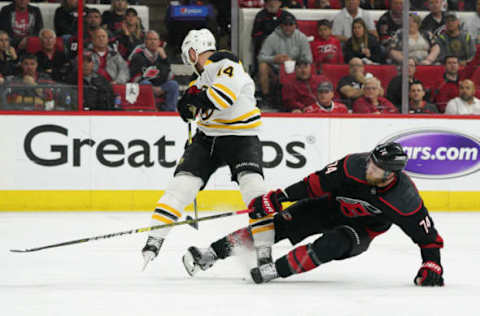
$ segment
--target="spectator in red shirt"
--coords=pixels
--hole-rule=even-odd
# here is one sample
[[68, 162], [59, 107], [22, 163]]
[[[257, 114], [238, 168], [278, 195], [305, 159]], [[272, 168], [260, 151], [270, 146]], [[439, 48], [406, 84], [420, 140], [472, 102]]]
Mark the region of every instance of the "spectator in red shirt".
[[10, 37], [12, 46], [16, 48], [24, 48], [25, 42], [27, 36], [37, 36], [43, 27], [43, 20], [39, 7], [29, 5], [30, 0], [14, 0], [13, 3], [3, 7], [0, 12], [0, 29], [6, 31]]
[[324, 75], [312, 75], [312, 66], [309, 61], [300, 59], [295, 63], [295, 74], [296, 76], [294, 80], [283, 85], [282, 90], [282, 100], [285, 111], [290, 112], [302, 112], [305, 107], [316, 102], [316, 88], [320, 82], [329, 80]]
[[304, 113], [348, 113], [348, 109], [344, 104], [337, 102], [333, 101], [334, 95], [334, 89], [332, 83], [329, 81], [322, 81], [317, 87], [316, 93], [317, 101], [313, 104], [310, 105], [303, 110]]
[[310, 42], [310, 46], [312, 51], [313, 59], [317, 69], [319, 70], [322, 64], [326, 63], [329, 64], [343, 64], [344, 61], [343, 58], [342, 50], [340, 41], [332, 35], [331, 30], [331, 23], [328, 19], [323, 19], [317, 22], [318, 36], [316, 36], [314, 41]]
[[436, 89], [433, 93], [432, 100], [437, 105], [438, 111], [444, 114], [447, 103], [452, 99], [459, 95], [459, 81], [470, 78], [476, 70], [478, 60], [475, 59], [468, 63], [466, 67], [459, 71], [459, 62], [458, 57], [454, 56], [447, 56], [445, 59], [445, 72], [442, 79], [435, 85]]
[[380, 96], [381, 83], [377, 78], [373, 77], [366, 80], [362, 88], [364, 95], [356, 100], [353, 105], [353, 112], [356, 113], [383, 114], [388, 113], [398, 113], [398, 109], [387, 99]]

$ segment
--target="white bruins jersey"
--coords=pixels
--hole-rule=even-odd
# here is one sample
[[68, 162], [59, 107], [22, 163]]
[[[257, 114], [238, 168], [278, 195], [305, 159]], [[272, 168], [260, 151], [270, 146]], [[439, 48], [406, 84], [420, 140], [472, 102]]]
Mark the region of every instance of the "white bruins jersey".
[[199, 129], [207, 135], [211, 136], [234, 135], [258, 135], [259, 129], [262, 123], [260, 110], [256, 106], [256, 100], [254, 96], [255, 90], [255, 84], [236, 56], [227, 51], [217, 51], [208, 59], [204, 66], [204, 70], [197, 80], [192, 82], [191, 85], [195, 85], [200, 89], [206, 89], [207, 96], [217, 109], [213, 110], [201, 111], [198, 116], [197, 125]]

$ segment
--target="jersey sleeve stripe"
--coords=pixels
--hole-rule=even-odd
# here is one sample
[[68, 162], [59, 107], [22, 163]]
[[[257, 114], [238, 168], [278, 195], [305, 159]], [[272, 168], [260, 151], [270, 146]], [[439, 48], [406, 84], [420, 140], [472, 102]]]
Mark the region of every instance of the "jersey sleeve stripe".
[[232, 123], [240, 121], [242, 121], [245, 119], [255, 115], [260, 115], [260, 111], [257, 107], [256, 109], [230, 120], [219, 119], [215, 119], [214, 121], [220, 123], [229, 124], [227, 123]]
[[233, 101], [224, 93], [220, 90], [214, 87], [211, 88], [217, 93], [215, 94], [217, 94], [221, 97], [222, 97], [223, 100], [227, 101], [227, 104], [228, 102], [231, 107], [233, 105]]
[[217, 106], [224, 109], [229, 107], [229, 105], [222, 100], [211, 87], [208, 90], [207, 96], [208, 95], [210, 100]]
[[196, 123], [199, 125], [203, 126], [207, 128], [226, 129], [236, 130], [241, 129], [251, 129], [259, 126], [263, 123], [260, 121], [254, 122], [256, 123], [246, 125], [238, 126], [223, 125], [215, 124], [207, 124], [200, 122]]
[[162, 203], [157, 203], [156, 208], [160, 208], [168, 211], [172, 213], [178, 217], [179, 218], [183, 215], [177, 210], [166, 204]]
[[238, 100], [237, 99], [236, 95], [229, 88], [222, 84], [218, 83], [214, 84], [213, 83], [213, 88], [214, 87], [220, 90], [224, 93], [225, 93], [234, 101]]
[[164, 216], [157, 214], [153, 214], [151, 218], [162, 222], [168, 224], [174, 223], [174, 221], [170, 219], [169, 219]]

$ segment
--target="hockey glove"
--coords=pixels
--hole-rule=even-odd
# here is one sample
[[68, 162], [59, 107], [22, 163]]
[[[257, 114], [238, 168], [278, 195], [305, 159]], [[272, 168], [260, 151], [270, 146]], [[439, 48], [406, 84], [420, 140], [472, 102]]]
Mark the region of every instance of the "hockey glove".
[[444, 281], [442, 276], [443, 272], [442, 266], [432, 261], [428, 261], [423, 263], [416, 276], [413, 282], [418, 286], [444, 286]]
[[277, 189], [266, 194], [259, 196], [251, 201], [249, 205], [250, 212], [248, 216], [252, 219], [258, 219], [274, 213], [282, 211], [283, 209], [281, 202], [287, 200], [285, 193], [281, 189]]

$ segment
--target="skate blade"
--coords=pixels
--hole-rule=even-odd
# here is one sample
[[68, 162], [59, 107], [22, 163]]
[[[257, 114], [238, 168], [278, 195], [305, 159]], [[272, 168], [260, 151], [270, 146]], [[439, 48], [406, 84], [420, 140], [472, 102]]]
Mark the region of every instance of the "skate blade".
[[187, 273], [192, 277], [200, 270], [200, 266], [196, 265], [193, 257], [191, 253], [189, 251], [182, 257], [182, 261], [184, 266]]
[[145, 254], [144, 255], [144, 263], [142, 268], [142, 272], [145, 271], [146, 268], [149, 263], [154, 259], [155, 255], [153, 253], [149, 252]]

